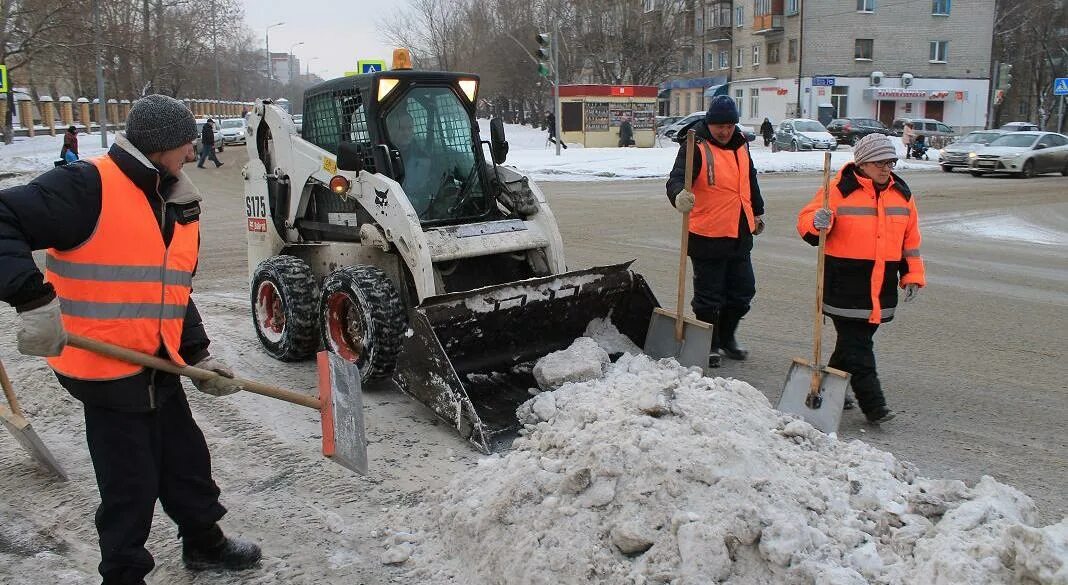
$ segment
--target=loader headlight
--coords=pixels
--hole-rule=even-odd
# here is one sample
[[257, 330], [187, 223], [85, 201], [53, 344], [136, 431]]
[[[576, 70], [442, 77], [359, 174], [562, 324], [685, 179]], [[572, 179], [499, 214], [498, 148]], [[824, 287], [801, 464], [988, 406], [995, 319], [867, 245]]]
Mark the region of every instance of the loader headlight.
[[378, 83], [378, 87], [377, 100], [381, 102], [398, 84], [400, 80], [393, 78], [379, 78]]
[[350, 186], [349, 180], [343, 176], [337, 175], [332, 177], [329, 183], [329, 186], [332, 192], [336, 194], [341, 195], [348, 193]]
[[474, 104], [478, 87], [478, 81], [473, 79], [460, 79], [458, 82], [460, 88], [469, 100]]

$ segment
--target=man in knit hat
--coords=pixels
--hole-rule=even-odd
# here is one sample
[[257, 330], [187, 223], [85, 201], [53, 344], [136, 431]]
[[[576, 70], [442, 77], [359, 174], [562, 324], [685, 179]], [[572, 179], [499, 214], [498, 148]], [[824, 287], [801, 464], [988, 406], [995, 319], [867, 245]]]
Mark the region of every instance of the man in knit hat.
[[[869, 134], [854, 145], [854, 161], [845, 165], [831, 182], [828, 205], [824, 208], [822, 188], [799, 213], [797, 228], [803, 240], [818, 246], [819, 232], [827, 229], [823, 313], [832, 319], [837, 333], [836, 347], [827, 365], [851, 373], [851, 386], [862, 411], [870, 423], [879, 424], [894, 418], [895, 413], [888, 407], [877, 372], [872, 339], [880, 324], [894, 319], [899, 287], [904, 291], [904, 302], [911, 302], [925, 284], [925, 270], [920, 251], [921, 238], [915, 197], [906, 183], [892, 171], [897, 161], [897, 152], [889, 138], [881, 134]], [[852, 407], [852, 400], [847, 400], [847, 409]]]
[[[688, 252], [694, 271], [694, 293], [691, 305], [697, 318], [713, 325], [713, 346], [708, 366], [719, 367], [722, 355], [735, 360], [745, 360], [749, 352], [737, 342], [736, 332], [742, 318], [750, 309], [750, 303], [755, 295], [755, 278], [750, 255], [754, 237], [764, 230], [764, 204], [746, 138], [738, 129], [739, 113], [733, 100], [728, 95], [714, 97], [703, 120], [681, 130], [677, 137], [682, 144], [666, 185], [667, 197], [680, 213], [688, 214]], [[691, 126], [695, 131], [692, 191], [685, 190], [686, 136]]]
[[[58, 167], [25, 185], [0, 191], [0, 299], [16, 308], [19, 318], [17, 341], [21, 354], [46, 357], [62, 387], [83, 403], [86, 436], [101, 498], [96, 517], [102, 559], [99, 568], [104, 584], [140, 584], [155, 564], [145, 547], [157, 499], [179, 528], [185, 564], [192, 569], [242, 569], [257, 564], [261, 552], [255, 544], [225, 537], [217, 523], [227, 511], [219, 502], [220, 491], [212, 478], [206, 440], [194, 420], [178, 376], [143, 368], [67, 346], [68, 332], [74, 333], [220, 373], [219, 377], [195, 385], [204, 392], [218, 397], [241, 390], [226, 364], [208, 354], [209, 340], [190, 293], [199, 249], [200, 194], [181, 169], [193, 159], [194, 117], [181, 102], [161, 94], [137, 99], [129, 113], [125, 135], [119, 134], [107, 155]], [[30, 254], [34, 250], [47, 250], [45, 275], [40, 272]]]

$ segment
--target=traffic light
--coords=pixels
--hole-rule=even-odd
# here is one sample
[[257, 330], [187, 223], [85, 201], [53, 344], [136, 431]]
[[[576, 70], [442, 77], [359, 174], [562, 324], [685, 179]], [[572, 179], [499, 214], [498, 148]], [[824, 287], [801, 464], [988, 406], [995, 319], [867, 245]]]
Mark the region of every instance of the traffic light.
[[998, 89], [1003, 90], [1007, 90], [1011, 88], [1012, 75], [1011, 72], [1013, 65], [1005, 63], [1001, 63], [999, 67], [998, 76]]
[[536, 37], [539, 46], [537, 53], [539, 59], [538, 70], [538, 74], [543, 77], [549, 77], [551, 70], [550, 65], [552, 57], [551, 35], [548, 33], [539, 33]]

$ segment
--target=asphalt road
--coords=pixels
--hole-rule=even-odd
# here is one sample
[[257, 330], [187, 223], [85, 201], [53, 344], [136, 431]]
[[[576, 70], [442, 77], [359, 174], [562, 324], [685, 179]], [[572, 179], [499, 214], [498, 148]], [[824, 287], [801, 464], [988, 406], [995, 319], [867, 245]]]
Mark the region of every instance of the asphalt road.
[[[963, 479], [971, 484], [985, 474], [1019, 488], [1035, 499], [1045, 524], [1068, 516], [1068, 433], [1064, 433], [1068, 399], [1068, 179], [1052, 175], [1035, 179], [975, 178], [960, 173], [916, 172], [905, 177], [917, 195], [929, 285], [914, 303], [902, 306], [895, 321], [881, 328], [875, 340], [879, 369], [890, 405], [900, 416], [880, 429], [865, 424], [859, 411], [847, 412], [839, 436], [862, 439], [915, 464], [923, 476]], [[748, 362], [728, 362], [713, 374], [747, 380], [776, 402], [792, 357], [811, 356], [812, 305], [815, 287], [815, 249], [801, 241], [795, 231], [796, 214], [821, 183], [816, 174], [766, 174], [759, 177], [768, 208], [768, 229], [758, 240], [754, 255], [758, 291], [753, 310], [740, 327], [740, 338], [752, 351]], [[635, 268], [647, 278], [663, 305], [674, 305], [679, 219], [666, 200], [660, 180], [575, 183], [541, 183], [560, 224], [571, 269], [636, 259]], [[243, 147], [231, 147], [219, 156], [226, 166], [201, 170], [189, 165], [187, 171], [204, 192], [203, 245], [196, 287], [200, 291], [247, 296], [243, 183], [240, 172], [245, 157]], [[823, 342], [827, 352], [833, 347], [833, 329], [828, 322]]]

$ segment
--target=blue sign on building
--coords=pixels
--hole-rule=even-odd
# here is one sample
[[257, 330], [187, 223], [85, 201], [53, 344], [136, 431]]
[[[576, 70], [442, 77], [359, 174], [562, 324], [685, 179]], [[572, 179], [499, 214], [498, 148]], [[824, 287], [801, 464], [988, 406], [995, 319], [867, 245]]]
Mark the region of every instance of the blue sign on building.
[[1063, 96], [1068, 95], [1068, 78], [1055, 78], [1053, 85], [1053, 94], [1057, 96]]
[[814, 76], [812, 79], [812, 86], [822, 86], [833, 87], [836, 81], [835, 77], [824, 77]]

